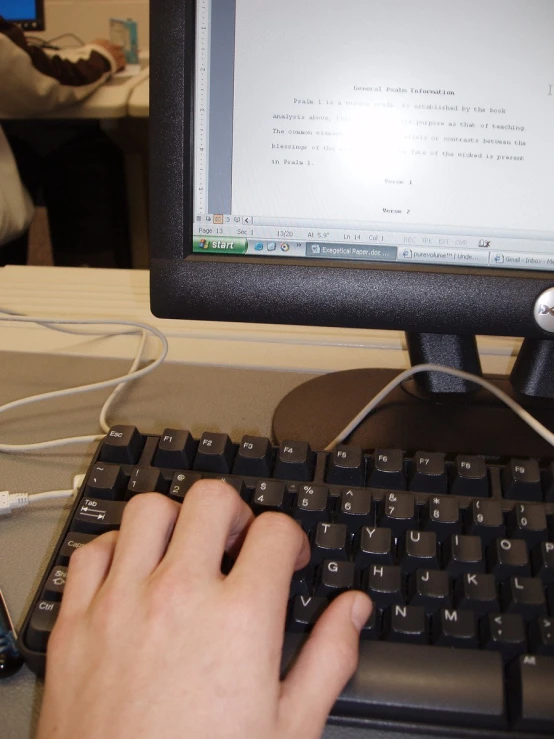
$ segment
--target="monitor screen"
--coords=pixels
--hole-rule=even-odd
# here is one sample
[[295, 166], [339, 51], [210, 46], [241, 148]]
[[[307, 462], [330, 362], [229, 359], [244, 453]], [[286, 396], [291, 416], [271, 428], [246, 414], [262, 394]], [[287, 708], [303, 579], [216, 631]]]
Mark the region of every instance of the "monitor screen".
[[40, 31], [44, 30], [44, 0], [0, 0], [0, 15], [9, 21], [15, 22], [20, 25], [26, 30], [33, 30]]
[[554, 286], [554, 186], [554, 4], [549, 0], [377, 0], [282, 0], [276, 4], [255, 0], [168, 0], [168, 5], [152, 7], [151, 116], [151, 303], [154, 314], [165, 317], [397, 329], [414, 332], [544, 335], [545, 326], [536, 315], [539, 306], [554, 311], [549, 297], [539, 304], [539, 296]]
[[554, 211], [552, 207], [554, 160], [554, 5], [548, 0], [385, 1], [381, 0], [282, 0], [275, 4], [252, 0], [201, 0], [197, 1], [194, 172], [194, 252], [331, 260], [458, 265], [499, 269], [554, 270]]

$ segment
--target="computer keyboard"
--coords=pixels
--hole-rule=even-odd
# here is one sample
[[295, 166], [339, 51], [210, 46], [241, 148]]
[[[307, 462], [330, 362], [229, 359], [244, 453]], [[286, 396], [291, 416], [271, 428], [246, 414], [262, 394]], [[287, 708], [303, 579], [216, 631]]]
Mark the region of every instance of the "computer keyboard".
[[392, 449], [367, 450], [341, 443], [331, 453], [312, 450], [307, 442], [290, 440], [274, 448], [268, 439], [246, 435], [236, 444], [226, 434], [205, 432], [197, 441], [187, 430], [167, 429], [160, 436], [142, 434], [133, 426], [114, 426], [98, 448], [21, 630], [20, 645], [31, 669], [40, 674], [44, 671], [46, 645], [60, 607], [71, 553], [96, 536], [119, 527], [127, 500], [144, 492], [157, 491], [180, 503], [193, 483], [202, 478], [225, 479], [257, 513], [279, 510], [295, 518], [311, 538], [312, 562], [292, 579], [282, 669], [286, 670], [318, 617], [333, 597], [350, 588], [363, 588], [373, 599], [375, 610], [362, 632], [359, 668], [334, 707], [333, 718], [359, 725], [380, 725], [459, 736], [510, 737], [554, 735], [554, 462], [525, 459], [499, 459], [421, 451], [410, 453]]

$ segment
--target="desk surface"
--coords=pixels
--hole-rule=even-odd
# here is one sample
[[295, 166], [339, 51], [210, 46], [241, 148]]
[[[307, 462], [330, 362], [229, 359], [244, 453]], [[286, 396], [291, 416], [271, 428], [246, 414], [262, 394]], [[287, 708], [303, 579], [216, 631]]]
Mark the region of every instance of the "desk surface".
[[140, 82], [133, 90], [130, 96], [128, 106], [128, 115], [132, 117], [139, 117], [144, 118], [149, 116], [150, 99], [149, 82], [149, 77]]
[[[246, 433], [270, 435], [272, 411], [281, 397], [310, 376], [301, 373], [190, 366], [168, 364], [123, 392], [113, 409], [111, 419], [124, 423], [133, 422], [145, 431], [160, 432], [165, 425], [186, 426], [197, 436], [204, 430], [228, 430], [234, 438]], [[0, 583], [16, 623], [20, 624], [67, 515], [68, 508], [46, 502], [43, 507], [29, 508], [0, 520]], [[93, 359], [35, 354], [31, 363], [27, 353], [1, 352], [0, 357], [0, 403], [47, 390], [107, 378], [127, 368], [128, 361]], [[96, 433], [98, 412], [106, 393], [90, 393], [86, 396], [57, 401], [55, 407], [51, 404], [7, 414], [0, 420], [0, 437], [7, 442], [35, 441], [75, 434]], [[32, 492], [69, 486], [74, 474], [84, 472], [94, 447], [68, 447], [65, 451], [30, 455], [0, 455], [0, 486], [4, 489]], [[27, 739], [32, 736], [40, 708], [43, 686], [27, 668], [23, 668], [15, 677], [0, 682], [0, 723], [2, 739]], [[398, 735], [328, 726], [324, 739], [401, 739]]]

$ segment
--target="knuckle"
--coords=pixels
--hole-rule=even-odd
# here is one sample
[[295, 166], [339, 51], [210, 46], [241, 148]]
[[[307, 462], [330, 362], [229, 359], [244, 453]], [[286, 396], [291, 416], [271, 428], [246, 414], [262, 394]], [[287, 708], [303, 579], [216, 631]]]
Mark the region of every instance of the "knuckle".
[[187, 496], [196, 498], [201, 502], [211, 505], [218, 505], [229, 500], [238, 495], [236, 491], [229, 485], [222, 480], [203, 480], [196, 483], [188, 491]]
[[264, 512], [256, 519], [252, 525], [263, 529], [269, 535], [275, 538], [281, 538], [289, 541], [296, 540], [300, 546], [303, 534], [302, 529], [296, 521], [286, 514], [277, 512]]
[[132, 497], [125, 507], [124, 517], [138, 514], [153, 515], [162, 511], [173, 510], [176, 505], [176, 503], [160, 493], [153, 492], [151, 493], [141, 493]]

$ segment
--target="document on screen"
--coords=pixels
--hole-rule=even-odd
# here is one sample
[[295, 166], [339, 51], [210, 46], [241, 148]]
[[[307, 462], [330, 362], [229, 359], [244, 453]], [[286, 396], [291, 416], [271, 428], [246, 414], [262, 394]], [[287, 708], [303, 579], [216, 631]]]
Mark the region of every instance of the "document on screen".
[[458, 232], [468, 227], [554, 232], [553, 186], [554, 153], [554, 4], [549, 0], [338, 0], [281, 0], [277, 3], [236, 0], [235, 70], [233, 136], [233, 212], [288, 218], [365, 221], [395, 226], [441, 224]]

